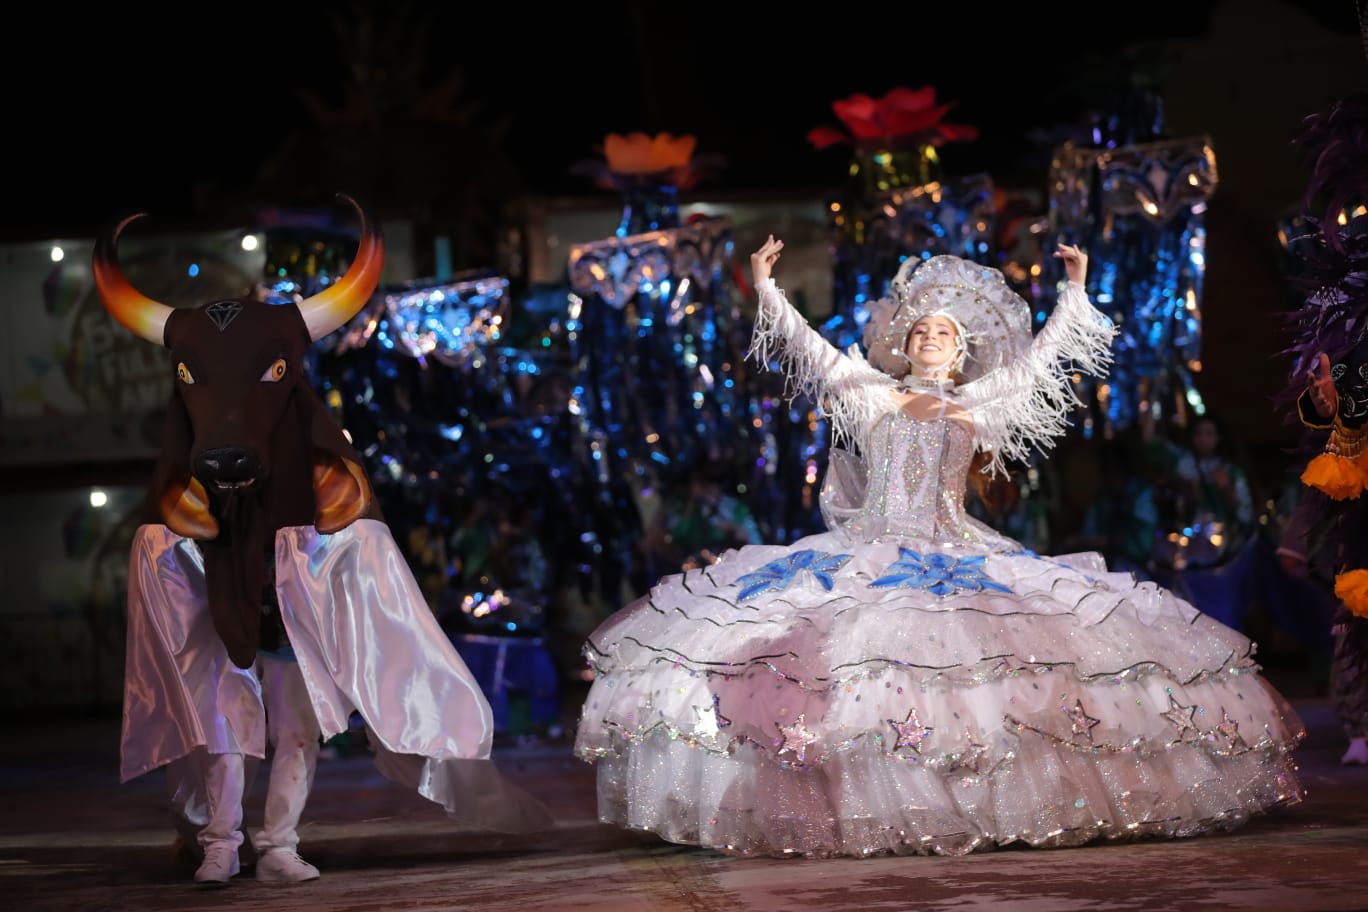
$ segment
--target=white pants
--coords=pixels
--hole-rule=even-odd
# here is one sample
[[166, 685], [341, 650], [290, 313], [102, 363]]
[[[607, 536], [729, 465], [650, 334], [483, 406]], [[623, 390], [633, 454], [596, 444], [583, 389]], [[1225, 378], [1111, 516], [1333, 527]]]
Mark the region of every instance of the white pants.
[[[268, 741], [271, 750], [270, 769], [262, 828], [253, 833], [252, 846], [259, 854], [278, 847], [294, 851], [298, 844], [297, 826], [313, 785], [320, 746], [321, 731], [297, 662], [262, 655], [254, 668], [260, 681]], [[202, 850], [215, 843], [229, 842], [235, 850], [243, 843], [244, 798], [254, 779], [259, 763], [256, 758], [239, 754], [210, 754], [201, 747], [188, 756], [167, 766], [167, 784], [173, 819], [185, 840], [194, 840]]]

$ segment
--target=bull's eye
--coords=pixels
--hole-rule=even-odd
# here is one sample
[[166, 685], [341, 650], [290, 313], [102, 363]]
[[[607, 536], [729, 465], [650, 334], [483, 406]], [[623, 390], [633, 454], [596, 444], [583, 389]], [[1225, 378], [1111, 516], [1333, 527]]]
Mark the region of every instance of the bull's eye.
[[280, 358], [270, 365], [260, 378], [262, 382], [266, 382], [273, 383], [278, 382], [284, 378], [287, 372], [287, 364], [284, 358]]
[[187, 366], [182, 361], [177, 364], [176, 374], [179, 381], [188, 385], [192, 385], [196, 382], [192, 374]]

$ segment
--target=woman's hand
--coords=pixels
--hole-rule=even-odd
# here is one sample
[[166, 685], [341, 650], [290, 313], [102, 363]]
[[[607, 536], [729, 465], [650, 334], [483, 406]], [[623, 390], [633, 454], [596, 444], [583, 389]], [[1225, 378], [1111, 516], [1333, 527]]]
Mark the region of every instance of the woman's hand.
[[1065, 272], [1069, 281], [1082, 285], [1086, 277], [1088, 257], [1078, 246], [1059, 243], [1053, 256], [1064, 259]]
[[1338, 405], [1338, 395], [1331, 373], [1330, 361], [1327, 354], [1321, 353], [1319, 357], [1318, 370], [1308, 371], [1308, 391], [1311, 401], [1317, 412], [1323, 419], [1335, 415]]
[[780, 256], [783, 246], [783, 242], [774, 238], [771, 234], [763, 245], [750, 257], [753, 283], [757, 286], [762, 282], [771, 277], [773, 266]]

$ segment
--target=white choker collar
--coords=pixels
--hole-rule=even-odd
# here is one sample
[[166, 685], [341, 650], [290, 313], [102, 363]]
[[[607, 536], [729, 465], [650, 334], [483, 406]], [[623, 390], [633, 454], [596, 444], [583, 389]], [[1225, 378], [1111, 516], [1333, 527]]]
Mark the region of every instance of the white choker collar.
[[898, 382], [899, 389], [910, 390], [914, 389], [948, 391], [953, 390], [956, 385], [954, 380], [949, 378], [939, 378], [919, 376], [909, 373]]

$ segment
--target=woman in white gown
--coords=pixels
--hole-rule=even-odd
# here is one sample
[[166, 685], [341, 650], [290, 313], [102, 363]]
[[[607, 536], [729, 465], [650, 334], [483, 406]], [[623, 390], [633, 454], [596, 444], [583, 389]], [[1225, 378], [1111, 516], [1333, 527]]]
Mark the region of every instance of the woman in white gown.
[[840, 352], [807, 325], [770, 276], [783, 244], [772, 237], [750, 258], [760, 300], [750, 355], [765, 364], [777, 356], [796, 392], [813, 394], [833, 423], [833, 447], [821, 499], [828, 530], [784, 546], [746, 545], [708, 566], [664, 578], [644, 597], [609, 617], [590, 637], [584, 650], [595, 676], [577, 727], [576, 755], [596, 765], [600, 819], [730, 854], [811, 857], [966, 853], [1012, 843], [1051, 847], [1144, 836], [1180, 837], [1231, 828], [1270, 807], [1298, 802], [1303, 794], [1290, 753], [1305, 733], [1292, 707], [1260, 676], [1252, 642], [1162, 588], [1107, 569], [1098, 553], [1039, 556], [966, 514], [963, 498], [974, 452], [990, 456], [986, 471], [1053, 444], [1078, 402], [1069, 378], [1078, 371], [1104, 375], [1115, 327], [1089, 303], [1083, 285], [1088, 259], [1075, 247], [1059, 246], [1069, 279], [1050, 318], [1033, 339], [1028, 306], [994, 269], [946, 255], [904, 265], [865, 330], [865, 349]]

